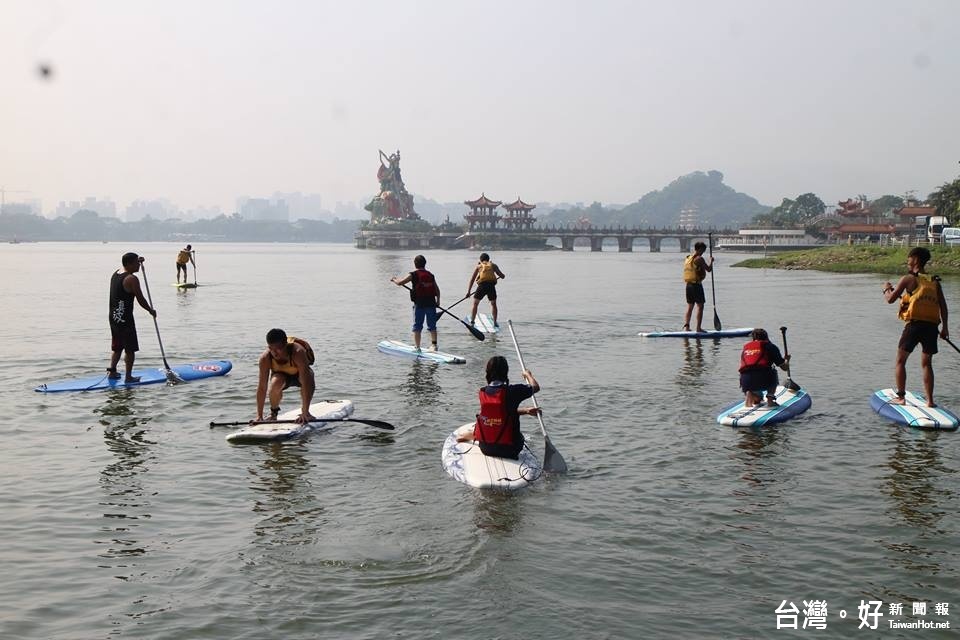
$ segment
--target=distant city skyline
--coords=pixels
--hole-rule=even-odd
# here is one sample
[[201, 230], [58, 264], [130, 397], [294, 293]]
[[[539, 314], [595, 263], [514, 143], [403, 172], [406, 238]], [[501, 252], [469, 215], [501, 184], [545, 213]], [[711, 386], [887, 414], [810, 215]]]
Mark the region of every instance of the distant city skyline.
[[7, 99], [0, 101], [0, 184], [9, 203], [37, 197], [50, 204], [108, 194], [121, 207], [166, 198], [184, 210], [235, 210], [239, 195], [264, 198], [276, 191], [322, 194], [324, 203], [363, 203], [377, 194], [378, 149], [400, 152], [408, 191], [441, 202], [457, 202], [484, 194], [506, 200], [628, 204], [692, 171], [720, 170], [727, 185], [770, 206], [812, 191], [829, 204], [863, 193], [870, 197], [914, 191], [920, 199], [960, 173], [955, 112], [960, 100], [960, 44], [955, 35], [960, 3], [950, 0], [844, 0], [832, 3], [750, 0], [682, 0], [676, 3], [612, 0], [589, 4], [572, 0], [513, 2], [495, 0], [475, 6], [431, 0], [403, 4], [376, 0], [355, 3], [279, 1], [268, 5], [244, 1], [133, 3], [99, 0], [77, 3], [7, 0], [0, 11], [0, 76]]

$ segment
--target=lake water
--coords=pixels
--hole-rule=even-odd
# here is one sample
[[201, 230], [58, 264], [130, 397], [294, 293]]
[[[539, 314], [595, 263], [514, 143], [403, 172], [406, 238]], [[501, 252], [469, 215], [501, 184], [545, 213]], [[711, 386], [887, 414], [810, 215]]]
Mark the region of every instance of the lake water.
[[[450, 479], [440, 466], [441, 443], [450, 431], [474, 417], [486, 359], [505, 354], [515, 380], [519, 372], [509, 335], [480, 342], [448, 317], [440, 321], [440, 347], [468, 358], [466, 366], [429, 365], [381, 354], [374, 347], [383, 338], [409, 340], [410, 310], [407, 295], [387, 280], [411, 269], [413, 252], [360, 251], [345, 245], [226, 244], [197, 246], [198, 290], [172, 288], [177, 244], [1, 244], [0, 400], [4, 407], [0, 456], [0, 638], [757, 638], [788, 633], [821, 637], [874, 637], [857, 619], [860, 601], [882, 601], [881, 637], [942, 637], [943, 631], [889, 629], [889, 619], [943, 622], [960, 615], [959, 433], [931, 433], [893, 426], [874, 414], [867, 403], [873, 389], [890, 386], [900, 323], [880, 294], [883, 277], [728, 268], [742, 256], [716, 253], [717, 311], [725, 327], [765, 326], [779, 343], [778, 326], [787, 325], [793, 378], [811, 393], [814, 407], [799, 419], [758, 432], [716, 425], [715, 413], [739, 397], [737, 366], [743, 338], [706, 342], [640, 339], [637, 331], [680, 326], [684, 305], [680, 253], [493, 252], [507, 279], [499, 285], [501, 320], [512, 319], [528, 366], [541, 382], [545, 425], [571, 470], [513, 496], [482, 493]], [[309, 340], [316, 350], [317, 398], [352, 398], [357, 416], [386, 420], [398, 427], [393, 433], [350, 424], [287, 446], [230, 446], [209, 421], [250, 419], [264, 333], [274, 325]], [[111, 392], [43, 395], [32, 391], [40, 382], [101, 373], [108, 360], [107, 283], [127, 250], [142, 253], [169, 363], [229, 358], [235, 369], [224, 378]], [[476, 252], [428, 252], [447, 306], [464, 295]], [[827, 601], [826, 630], [776, 631], [777, 609], [784, 600], [804, 610], [803, 601]], [[960, 355], [944, 344], [935, 362], [939, 402], [960, 410]], [[139, 308], [140, 365], [162, 365], [151, 318]], [[908, 362], [908, 387], [920, 390], [919, 355]], [[522, 418], [536, 451], [543, 450], [535, 419]], [[960, 286], [952, 279], [943, 286], [955, 309], [960, 309]], [[713, 324], [708, 281], [704, 325]], [[912, 615], [913, 602], [927, 602], [925, 615]], [[947, 614], [934, 614], [936, 603], [953, 603]]]

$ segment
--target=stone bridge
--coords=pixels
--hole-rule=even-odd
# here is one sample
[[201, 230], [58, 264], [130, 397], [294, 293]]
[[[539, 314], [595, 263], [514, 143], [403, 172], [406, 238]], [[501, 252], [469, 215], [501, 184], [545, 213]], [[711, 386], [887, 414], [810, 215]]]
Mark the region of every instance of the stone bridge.
[[689, 253], [693, 241], [701, 239], [706, 240], [709, 234], [720, 236], [736, 236], [739, 229], [689, 229], [677, 227], [669, 228], [637, 227], [586, 227], [546, 226], [521, 231], [492, 230], [488, 229], [469, 231], [457, 239], [473, 247], [488, 245], [512, 245], [518, 242], [546, 244], [550, 238], [559, 238], [563, 251], [573, 251], [576, 239], [589, 239], [591, 251], [602, 251], [604, 240], [616, 238], [619, 252], [632, 252], [634, 241], [639, 238], [647, 238], [650, 252], [660, 252], [661, 242], [665, 239], [678, 239], [682, 252]]

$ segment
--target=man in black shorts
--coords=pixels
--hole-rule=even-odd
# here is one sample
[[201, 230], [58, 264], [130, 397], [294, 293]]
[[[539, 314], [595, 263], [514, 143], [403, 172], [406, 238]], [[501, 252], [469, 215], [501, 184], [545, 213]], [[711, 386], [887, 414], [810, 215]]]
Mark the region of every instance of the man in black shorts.
[[714, 259], [711, 255], [709, 265], [702, 255], [708, 247], [701, 240], [694, 244], [694, 252], [686, 257], [684, 262], [683, 275], [686, 286], [686, 297], [687, 307], [684, 318], [683, 330], [688, 331], [694, 306], [697, 308], [696, 321], [696, 332], [703, 332], [702, 323], [703, 310], [705, 302], [705, 293], [701, 282], [706, 278], [706, 273], [711, 271]]
[[122, 256], [122, 269], [115, 272], [111, 276], [109, 292], [109, 322], [111, 330], [111, 355], [110, 366], [107, 370], [109, 379], [120, 379], [121, 375], [116, 369], [122, 353], [125, 353], [125, 383], [138, 382], [140, 377], [131, 376], [136, 353], [139, 349], [138, 338], [133, 315], [133, 302], [135, 298], [142, 308], [156, 318], [156, 312], [147, 301], [142, 292], [138, 278], [134, 274], [138, 272], [144, 259], [135, 253], [129, 252]]
[[[906, 322], [899, 342], [895, 366], [895, 389], [897, 397], [890, 403], [905, 405], [906, 362], [910, 354], [919, 343], [922, 347], [921, 361], [924, 387], [928, 407], [935, 407], [934, 394], [934, 372], [932, 366], [932, 356], [938, 352], [937, 340], [938, 336], [949, 339], [948, 312], [939, 277], [927, 274], [923, 269], [932, 256], [926, 247], [916, 247], [909, 252], [907, 259], [908, 273], [902, 277], [896, 286], [887, 281], [882, 289], [887, 303], [900, 302], [899, 317]], [[942, 328], [938, 328], [942, 321]]]

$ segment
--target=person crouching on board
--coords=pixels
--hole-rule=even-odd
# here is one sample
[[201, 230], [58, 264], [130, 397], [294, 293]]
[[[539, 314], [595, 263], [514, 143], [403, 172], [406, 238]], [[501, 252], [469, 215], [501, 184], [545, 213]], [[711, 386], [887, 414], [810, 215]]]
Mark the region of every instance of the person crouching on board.
[[508, 384], [508, 362], [503, 356], [493, 356], [486, 364], [486, 377], [487, 385], [479, 390], [480, 408], [473, 434], [459, 437], [458, 442], [476, 441], [482, 453], [488, 456], [517, 459], [524, 445], [524, 438], [520, 430], [519, 415], [537, 415], [541, 412], [538, 407], [519, 408], [520, 403], [540, 390], [540, 386], [529, 370], [523, 370], [522, 375], [527, 384]]
[[440, 291], [434, 275], [426, 269], [426, 258], [422, 255], [417, 255], [414, 259], [415, 270], [400, 280], [395, 276], [391, 278], [391, 282], [401, 287], [408, 282], [412, 283], [410, 295], [411, 300], [414, 304], [414, 321], [412, 329], [415, 346], [418, 352], [421, 348], [421, 335], [425, 319], [431, 338], [431, 351], [437, 351], [438, 347], [437, 318], [437, 308], [440, 304]]
[[708, 264], [703, 255], [707, 248], [705, 243], [699, 241], [694, 244], [694, 253], [687, 256], [684, 261], [683, 276], [686, 286], [685, 294], [687, 303], [687, 307], [684, 318], [683, 331], [690, 331], [690, 320], [695, 305], [697, 309], [696, 316], [696, 332], [704, 332], [702, 325], [703, 312], [705, 301], [705, 294], [702, 282], [706, 277], [707, 272], [712, 271], [714, 259], [711, 255]]
[[742, 351], [739, 370], [740, 374], [740, 386], [745, 395], [745, 407], [751, 407], [763, 404], [763, 395], [766, 391], [766, 406], [771, 407], [779, 406], [775, 399], [776, 391], [779, 381], [774, 365], [786, 370], [790, 355], [783, 357], [778, 347], [769, 341], [767, 330], [760, 328], [755, 328], [751, 333], [751, 340], [745, 344]]
[[945, 339], [949, 339], [947, 306], [938, 276], [929, 276], [924, 270], [931, 257], [929, 250], [924, 247], [916, 247], [908, 253], [907, 264], [909, 273], [901, 278], [895, 288], [889, 281], [885, 283], [883, 290], [886, 301], [891, 304], [902, 297], [898, 316], [906, 322], [899, 342], [895, 365], [895, 389], [897, 397], [890, 404], [905, 405], [906, 361], [918, 343], [922, 345], [921, 361], [924, 389], [928, 407], [937, 407], [934, 398], [934, 374], [931, 357], [938, 352], [937, 340], [939, 323], [943, 325], [938, 334]]
[[478, 284], [473, 296], [473, 300], [470, 318], [470, 325], [474, 324], [480, 301], [485, 297], [489, 298], [494, 328], [500, 328], [497, 321], [498, 315], [496, 285], [498, 280], [506, 277], [496, 264], [491, 262], [488, 254], [484, 252], [479, 257], [479, 262], [472, 273], [468, 283], [467, 295], [469, 296], [474, 283]]
[[297, 419], [298, 424], [316, 419], [309, 410], [315, 389], [315, 379], [311, 366], [314, 361], [313, 351], [309, 344], [300, 338], [288, 337], [283, 329], [274, 328], [266, 333], [267, 350], [259, 357], [259, 378], [256, 397], [257, 409], [256, 421], [264, 421], [263, 412], [269, 384], [270, 414], [269, 420], [277, 420], [284, 390], [292, 386], [300, 387], [301, 411]]
[[177, 284], [180, 284], [180, 272], [183, 271], [184, 281], [185, 285], [188, 281], [188, 276], [187, 265], [189, 261], [196, 269], [191, 245], [188, 243], [184, 249], [180, 250], [176, 259], [177, 277]]
[[109, 321], [111, 332], [111, 355], [110, 366], [107, 370], [109, 379], [120, 379], [121, 375], [116, 369], [122, 353], [125, 353], [125, 383], [138, 382], [140, 378], [131, 376], [136, 354], [139, 348], [133, 312], [133, 299], [137, 300], [138, 304], [155, 318], [157, 314], [143, 295], [139, 280], [134, 274], [139, 271], [144, 259], [132, 251], [122, 255], [122, 268], [112, 274], [109, 289]]

